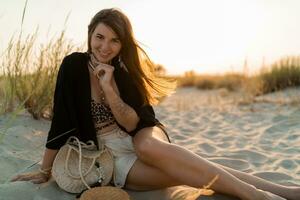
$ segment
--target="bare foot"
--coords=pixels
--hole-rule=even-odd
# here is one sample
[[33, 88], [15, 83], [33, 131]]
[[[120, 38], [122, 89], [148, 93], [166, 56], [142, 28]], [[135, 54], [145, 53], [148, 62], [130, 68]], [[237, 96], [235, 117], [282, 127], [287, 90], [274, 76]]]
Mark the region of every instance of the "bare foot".
[[292, 187], [294, 186], [290, 187], [289, 188], [290, 191], [288, 196], [286, 197], [290, 200], [299, 200], [300, 198], [300, 187]]
[[284, 198], [270, 192], [261, 190], [259, 188], [259, 192], [260, 191], [262, 195], [260, 199], [261, 200], [288, 200]]

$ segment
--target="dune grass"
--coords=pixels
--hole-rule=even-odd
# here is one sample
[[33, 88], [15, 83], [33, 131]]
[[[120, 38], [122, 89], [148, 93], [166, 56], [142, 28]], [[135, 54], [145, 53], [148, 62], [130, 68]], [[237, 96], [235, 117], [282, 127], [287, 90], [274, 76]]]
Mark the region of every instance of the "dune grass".
[[39, 119], [41, 117], [51, 117], [52, 101], [58, 68], [63, 58], [72, 51], [80, 51], [83, 47], [75, 47], [70, 40], [65, 38], [65, 30], [62, 30], [59, 36], [51, 39], [46, 44], [41, 44], [37, 42], [38, 36], [38, 28], [35, 32], [24, 37], [22, 31], [27, 9], [28, 0], [26, 0], [24, 6], [20, 25], [21, 29], [17, 36], [13, 35], [8, 43], [7, 48], [0, 54], [1, 58], [0, 79], [0, 94], [2, 98], [0, 100], [0, 113], [15, 112], [20, 110], [20, 108], [25, 108], [35, 119]]
[[259, 77], [262, 81], [262, 93], [267, 93], [276, 91], [284, 89], [288, 87], [299, 86], [300, 86], [300, 56], [290, 56], [281, 59], [274, 63], [268, 68], [264, 69], [262, 69], [260, 75], [259, 73]]
[[235, 91], [240, 89], [247, 82], [249, 78], [245, 75], [237, 73], [227, 73], [223, 75], [199, 75], [192, 73], [189, 72], [188, 75], [174, 77], [177, 79], [179, 88], [180, 87], [192, 87], [190, 86], [196, 87], [200, 89], [207, 90], [223, 88], [225, 88], [230, 91]]
[[229, 91], [244, 91], [250, 93], [254, 95], [260, 95], [269, 93], [284, 89], [290, 87], [296, 87], [300, 86], [300, 56], [290, 56], [280, 59], [269, 66], [265, 68], [262, 68], [258, 74], [250, 76], [245, 73], [229, 73], [222, 75], [197, 75], [194, 71], [187, 72], [182, 76], [174, 77], [177, 79], [179, 87], [187, 87], [192, 86], [196, 87], [200, 89], [214, 89], [225, 88]]
[[1, 86], [0, 93], [3, 98], [1, 98], [0, 107], [0, 112], [2, 113], [14, 111], [19, 104], [22, 104], [27, 111], [36, 119], [43, 117], [51, 117], [52, 100], [58, 68], [64, 56], [73, 51], [78, 51], [83, 47], [75, 47], [70, 40], [65, 39], [65, 31], [61, 32], [60, 36], [55, 39], [51, 39], [47, 44], [37, 44], [38, 32], [37, 30], [34, 34], [26, 36], [24, 40], [20, 37], [16, 39], [14, 37], [9, 41], [8, 46], [4, 53], [2, 55], [2, 65], [0, 81]]

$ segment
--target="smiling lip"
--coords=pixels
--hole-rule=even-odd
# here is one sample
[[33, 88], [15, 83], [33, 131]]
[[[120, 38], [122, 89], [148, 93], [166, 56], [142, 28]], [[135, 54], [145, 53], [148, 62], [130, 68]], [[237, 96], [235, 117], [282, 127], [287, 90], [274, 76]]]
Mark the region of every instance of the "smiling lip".
[[99, 53], [99, 56], [103, 58], [108, 58], [110, 54], [108, 53], [109, 54], [105, 54]]

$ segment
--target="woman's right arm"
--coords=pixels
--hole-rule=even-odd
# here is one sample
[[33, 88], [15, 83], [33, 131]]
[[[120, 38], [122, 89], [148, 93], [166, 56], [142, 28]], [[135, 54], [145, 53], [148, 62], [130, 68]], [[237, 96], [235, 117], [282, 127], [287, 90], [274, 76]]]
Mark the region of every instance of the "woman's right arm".
[[44, 154], [42, 164], [38, 171], [31, 172], [20, 174], [12, 178], [11, 181], [30, 181], [36, 184], [47, 182], [51, 176], [51, 171], [53, 163], [54, 160], [58, 151], [59, 150], [54, 150], [46, 148]]
[[42, 164], [40, 169], [44, 171], [49, 171], [47, 170], [52, 169], [52, 166], [57, 153], [58, 153], [58, 150], [55, 150], [46, 148], [44, 153], [43, 160]]

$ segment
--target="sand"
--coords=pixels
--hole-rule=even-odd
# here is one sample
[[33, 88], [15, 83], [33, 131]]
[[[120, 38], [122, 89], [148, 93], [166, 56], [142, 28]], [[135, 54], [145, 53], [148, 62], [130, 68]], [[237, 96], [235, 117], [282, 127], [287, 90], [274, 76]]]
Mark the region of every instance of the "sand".
[[[172, 141], [212, 161], [238, 170], [247, 172], [277, 183], [288, 185], [300, 184], [300, 96], [300, 88], [291, 89], [255, 98], [250, 101], [248, 97], [241, 93], [234, 93], [223, 90], [204, 91], [193, 88], [183, 88], [177, 90], [175, 94], [167, 98], [159, 105], [154, 107], [158, 118], [167, 128]], [[45, 184], [37, 185], [27, 182], [9, 182], [10, 178], [17, 173], [34, 170], [38, 167], [37, 163], [41, 160], [44, 149], [44, 145], [50, 122], [45, 120], [34, 120], [25, 110], [17, 114], [8, 114], [0, 116], [0, 200], [13, 200], [17, 199], [28, 200], [63, 200], [74, 199], [74, 195], [69, 194], [59, 189], [55, 182], [51, 180]], [[147, 200], [184, 199], [195, 191], [192, 187], [181, 186], [160, 190], [141, 192], [128, 191], [133, 200]], [[218, 194], [210, 196], [202, 196], [197, 199], [211, 199], [232, 200], [236, 198]]]

